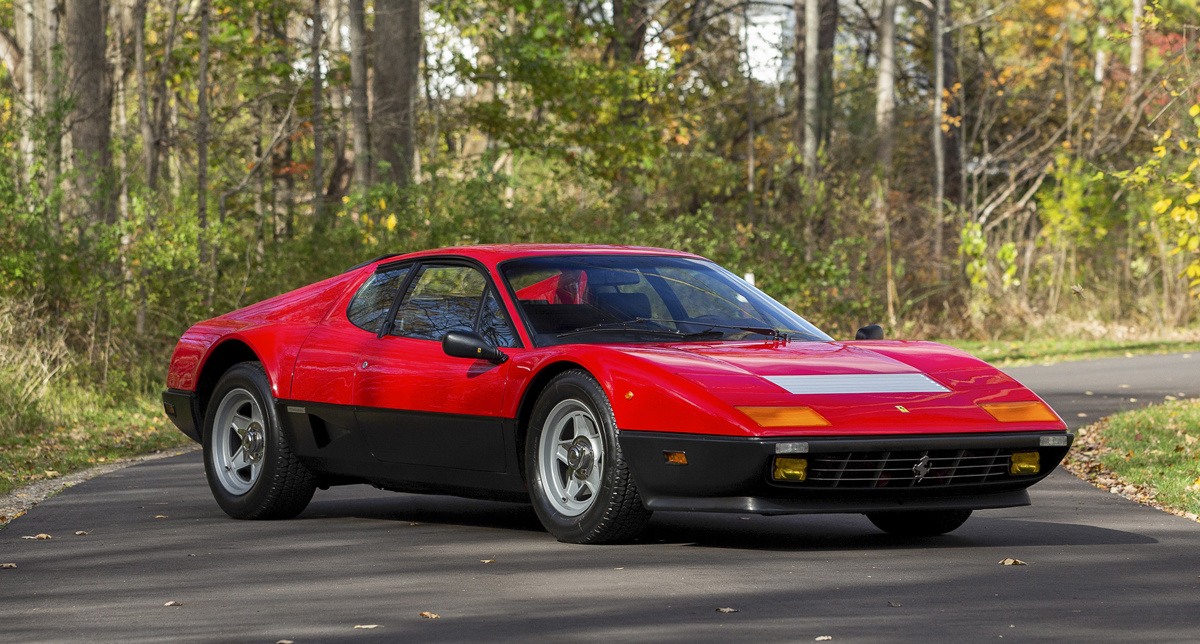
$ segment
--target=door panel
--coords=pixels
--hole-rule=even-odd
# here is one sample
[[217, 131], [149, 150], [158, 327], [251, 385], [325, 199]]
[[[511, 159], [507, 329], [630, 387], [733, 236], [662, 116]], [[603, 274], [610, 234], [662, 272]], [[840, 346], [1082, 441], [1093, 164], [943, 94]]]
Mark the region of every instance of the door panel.
[[354, 396], [358, 421], [375, 457], [390, 462], [495, 472], [506, 471], [504, 424], [502, 404], [510, 364], [494, 365], [486, 361], [451, 358], [443, 353], [440, 342], [388, 336], [375, 342], [357, 373]]

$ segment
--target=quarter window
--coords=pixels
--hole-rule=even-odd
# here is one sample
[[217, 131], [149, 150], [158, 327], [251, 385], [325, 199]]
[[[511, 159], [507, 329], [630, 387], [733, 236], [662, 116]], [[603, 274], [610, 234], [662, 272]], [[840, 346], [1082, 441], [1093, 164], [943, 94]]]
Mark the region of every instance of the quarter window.
[[347, 311], [348, 318], [351, 323], [371, 333], [379, 333], [395, 298], [396, 294], [410, 270], [409, 265], [376, 272], [371, 275], [355, 295]]

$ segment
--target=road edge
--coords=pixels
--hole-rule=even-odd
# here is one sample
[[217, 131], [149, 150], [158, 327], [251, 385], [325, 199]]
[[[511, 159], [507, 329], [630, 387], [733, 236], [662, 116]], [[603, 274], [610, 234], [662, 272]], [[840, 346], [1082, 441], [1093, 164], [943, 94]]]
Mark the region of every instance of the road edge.
[[5, 529], [10, 522], [26, 514], [32, 507], [74, 485], [139, 463], [180, 455], [201, 449], [200, 445], [186, 445], [184, 446], [123, 459], [100, 465], [52, 479], [45, 479], [14, 490], [8, 494], [0, 495], [0, 530]]

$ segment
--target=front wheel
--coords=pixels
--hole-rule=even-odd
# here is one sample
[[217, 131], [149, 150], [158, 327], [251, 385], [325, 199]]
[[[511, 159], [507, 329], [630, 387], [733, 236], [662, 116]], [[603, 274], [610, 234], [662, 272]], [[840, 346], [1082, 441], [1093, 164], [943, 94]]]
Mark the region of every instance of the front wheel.
[[219, 506], [231, 517], [242, 519], [282, 519], [295, 517], [306, 508], [316, 489], [315, 476], [291, 451], [276, 416], [268, 378], [261, 365], [255, 362], [244, 362], [236, 365], [224, 374], [216, 385], [205, 416], [203, 440], [205, 468], [210, 487]]
[[888, 533], [903, 536], [935, 536], [950, 532], [961, 526], [972, 514], [972, 510], [931, 510], [921, 511], [872, 512], [865, 515], [878, 528]]
[[635, 484], [622, 455], [616, 434], [615, 419], [606, 395], [596, 380], [584, 370], [570, 370], [554, 378], [537, 399], [532, 415], [525, 448], [525, 467], [533, 506], [545, 528], [561, 541], [572, 543], [603, 543], [629, 539], [640, 533], [652, 514], [643, 507]]

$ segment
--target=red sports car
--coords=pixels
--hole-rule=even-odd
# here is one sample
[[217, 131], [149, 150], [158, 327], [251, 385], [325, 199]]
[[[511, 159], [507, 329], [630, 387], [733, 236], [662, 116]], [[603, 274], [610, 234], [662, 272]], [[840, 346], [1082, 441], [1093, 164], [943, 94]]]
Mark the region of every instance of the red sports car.
[[854, 342], [836, 341], [746, 282], [696, 254], [650, 248], [574, 245], [499, 245], [443, 249], [379, 258], [328, 279], [193, 326], [175, 348], [163, 399], [166, 413], [185, 434], [203, 444], [207, 479], [220, 508], [235, 518], [287, 518], [301, 513], [318, 487], [365, 482], [388, 490], [531, 502], [546, 529], [563, 542], [594, 543], [628, 539], [642, 530], [654, 509], [752, 513], [863, 513], [884, 531], [912, 535], [940, 534], [959, 527], [975, 509], [1027, 505], [1027, 488], [1047, 475], [1067, 452], [1073, 438], [1060, 418], [1030, 390], [991, 366], [959, 350], [928, 342], [883, 341], [879, 326], [863, 327]]

